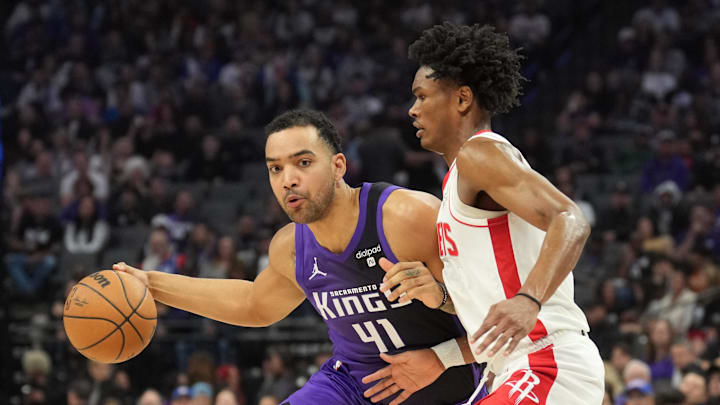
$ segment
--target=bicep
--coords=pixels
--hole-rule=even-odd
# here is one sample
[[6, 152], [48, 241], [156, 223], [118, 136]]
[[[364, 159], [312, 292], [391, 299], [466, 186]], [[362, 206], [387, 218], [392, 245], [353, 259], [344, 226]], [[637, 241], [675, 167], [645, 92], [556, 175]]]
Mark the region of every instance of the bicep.
[[554, 186], [545, 178], [531, 168], [522, 158], [514, 147], [507, 145], [486, 143], [462, 150], [458, 156], [457, 165], [460, 177], [459, 181], [475, 192], [484, 192], [497, 203], [538, 228], [547, 231], [554, 217], [564, 211], [577, 209], [575, 203]]
[[572, 207], [576, 204], [556, 188], [546, 179], [530, 168], [525, 171], [519, 172], [515, 180], [506, 184], [501, 184], [486, 191], [491, 198], [496, 202], [538, 228], [547, 231], [555, 215]]
[[305, 298], [304, 292], [300, 288], [297, 283], [291, 280], [284, 274], [280, 270], [275, 268], [271, 264], [261, 271], [254, 281], [251, 296], [252, 303], [251, 307], [257, 310], [257, 316], [267, 325], [271, 324], [283, 319], [302, 303]]

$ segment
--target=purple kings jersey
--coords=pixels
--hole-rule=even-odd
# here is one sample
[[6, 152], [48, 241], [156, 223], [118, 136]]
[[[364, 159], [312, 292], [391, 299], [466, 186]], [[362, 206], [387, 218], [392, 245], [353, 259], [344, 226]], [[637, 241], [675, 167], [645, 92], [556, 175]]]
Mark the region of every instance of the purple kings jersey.
[[[466, 334], [456, 316], [437, 310], [428, 309], [422, 302], [414, 300], [408, 303], [389, 302], [379, 288], [385, 273], [378, 264], [380, 258], [385, 257], [394, 263], [398, 261], [389, 246], [383, 229], [382, 208], [387, 198], [397, 187], [382, 183], [364, 183], [361, 190], [359, 218], [353, 237], [343, 253], [334, 253], [321, 246], [310, 229], [304, 224], [295, 224], [296, 280], [312, 304], [328, 325], [330, 338], [334, 347], [334, 358], [345, 364], [361, 389], [369, 388], [362, 383], [361, 378], [387, 365], [379, 356], [381, 352], [391, 354], [416, 349], [430, 347], [442, 342]], [[477, 370], [471, 366], [450, 368], [432, 385], [414, 394], [406, 403], [454, 403], [470, 397], [477, 382]]]

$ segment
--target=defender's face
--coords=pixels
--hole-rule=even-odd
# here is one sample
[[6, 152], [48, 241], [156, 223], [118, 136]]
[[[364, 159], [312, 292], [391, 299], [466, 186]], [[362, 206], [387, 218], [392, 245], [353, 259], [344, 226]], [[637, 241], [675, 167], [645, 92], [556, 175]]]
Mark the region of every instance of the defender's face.
[[[322, 218], [333, 199], [335, 189], [336, 179], [342, 178], [343, 170], [341, 175], [336, 164], [340, 154], [333, 155], [327, 145], [319, 136], [315, 127], [311, 126], [289, 128], [272, 134], [268, 138], [266, 144], [266, 162], [269, 173], [270, 183], [274, 194], [280, 205], [293, 222], [305, 224], [317, 221]], [[344, 170], [344, 159], [342, 167]]]
[[453, 88], [443, 80], [438, 80], [428, 77], [434, 71], [425, 65], [417, 70], [412, 86], [412, 92], [416, 99], [408, 113], [413, 119], [413, 124], [418, 130], [416, 136], [420, 139], [421, 145], [424, 149], [442, 153], [442, 146], [444, 138], [453, 129], [452, 120], [453, 105], [451, 103], [454, 98], [455, 92]]

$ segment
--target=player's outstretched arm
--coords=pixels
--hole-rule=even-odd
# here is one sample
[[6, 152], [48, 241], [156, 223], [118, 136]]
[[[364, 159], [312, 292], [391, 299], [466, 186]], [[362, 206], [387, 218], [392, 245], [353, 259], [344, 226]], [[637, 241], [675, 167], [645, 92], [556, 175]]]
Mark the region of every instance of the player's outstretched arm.
[[218, 279], [196, 278], [153, 271], [140, 270], [123, 263], [113, 265], [114, 270], [126, 272], [138, 278], [145, 283], [156, 300], [168, 305], [209, 318], [235, 325], [254, 327], [267, 326], [284, 318], [303, 301], [305, 295], [296, 282], [294, 275], [294, 225], [290, 223], [274, 236], [269, 248], [270, 264], [258, 276], [254, 282], [234, 279]]
[[381, 358], [389, 364], [385, 367], [363, 378], [362, 382], [366, 384], [377, 382], [374, 386], [364, 391], [364, 396], [374, 402], [378, 402], [400, 391], [398, 396], [389, 405], [396, 405], [404, 401], [417, 391], [433, 383], [447, 368], [472, 363], [474, 359], [466, 335], [458, 338], [442, 343], [430, 349], [413, 350], [394, 355], [381, 354]]
[[388, 298], [391, 301], [400, 298], [400, 302], [412, 299], [418, 299], [430, 308], [443, 310], [454, 314], [454, 308], [445, 288], [441, 285], [443, 264], [439, 256], [436, 221], [440, 203], [436, 197], [423, 192], [407, 190], [399, 190], [391, 193], [383, 208], [383, 228], [391, 248], [400, 261], [394, 264], [385, 259], [380, 259], [380, 265], [387, 273], [380, 291], [394, 289]]
[[457, 187], [473, 197], [483, 190], [496, 202], [536, 227], [547, 232], [536, 263], [516, 296], [493, 305], [479, 330], [472, 335], [470, 343], [475, 343], [482, 335], [487, 334], [475, 351], [479, 354], [496, 342], [487, 354], [490, 358], [508, 343], [505, 353], [509, 354], [534, 327], [541, 305], [551, 297], [576, 264], [590, 232], [590, 227], [578, 206], [543, 177], [528, 166], [514, 147], [500, 142], [476, 139], [465, 144], [459, 152], [456, 162], [459, 175]]

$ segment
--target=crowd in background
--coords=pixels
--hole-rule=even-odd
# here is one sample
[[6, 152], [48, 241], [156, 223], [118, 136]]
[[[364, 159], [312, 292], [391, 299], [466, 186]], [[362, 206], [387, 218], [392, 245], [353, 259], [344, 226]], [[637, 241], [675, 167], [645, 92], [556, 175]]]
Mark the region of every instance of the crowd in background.
[[[140, 357], [118, 366], [89, 363], [69, 346], [61, 328], [62, 307], [68, 286], [94, 270], [120, 259], [143, 268], [201, 277], [253, 279], [266, 264], [269, 239], [288, 220], [268, 190], [264, 166], [262, 126], [287, 109], [307, 106], [327, 113], [340, 130], [349, 162], [348, 182], [388, 181], [437, 194], [446, 168], [441, 158], [420, 149], [407, 116], [415, 67], [407, 58], [407, 46], [425, 28], [442, 21], [494, 24], [526, 55], [523, 73], [530, 78], [519, 110], [496, 119], [494, 129], [511, 139], [534, 167], [580, 205], [594, 229], [575, 272], [576, 298], [592, 325], [590, 334], [606, 360], [607, 404], [720, 404], [720, 1], [630, 1], [618, 10], [601, 1], [486, 1], [446, 0], [439, 4], [417, 0], [352, 2], [347, 0], [242, 1], [122, 0], [27, 0], [2, 3], [4, 56], [0, 62], [0, 99], [6, 166], [0, 215], [4, 238], [3, 289], [13, 306], [9, 314], [29, 335], [12, 348], [10, 387], [11, 404], [125, 405], [186, 404], [276, 404], [297, 387], [328, 355], [324, 349], [302, 359], [267, 345], [252, 348], [268, 354], [249, 361], [233, 338], [247, 331], [203, 320], [160, 305], [158, 337]], [[200, 331], [216, 344], [207, 346], [188, 344], [181, 338], [187, 330]], [[583, 15], [578, 9], [615, 18], [584, 25], [572, 22]], [[293, 316], [308, 317], [307, 306]]]

